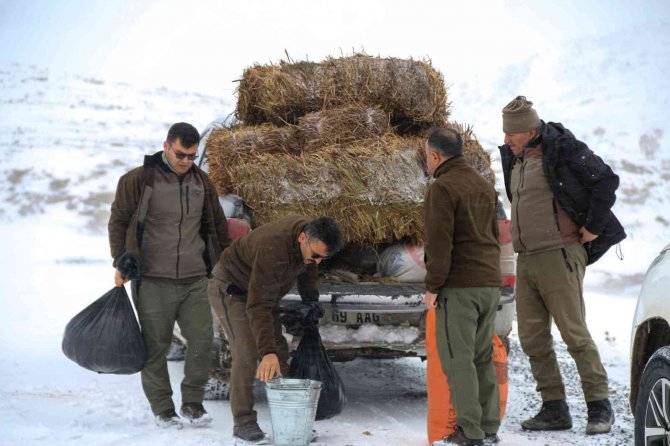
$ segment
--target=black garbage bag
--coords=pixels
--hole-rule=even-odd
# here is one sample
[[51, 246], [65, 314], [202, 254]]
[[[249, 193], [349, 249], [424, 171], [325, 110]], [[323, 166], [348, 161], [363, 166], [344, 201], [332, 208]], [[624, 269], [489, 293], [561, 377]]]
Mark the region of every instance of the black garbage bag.
[[324, 310], [320, 303], [316, 302], [290, 302], [281, 307], [280, 320], [288, 333], [294, 336], [302, 336], [304, 328], [318, 326], [319, 319], [324, 316]]
[[82, 367], [99, 373], [122, 374], [131, 374], [141, 371], [147, 359], [147, 350], [129, 298], [124, 287], [114, 287], [74, 317], [66, 326], [62, 343], [62, 350], [67, 357]]
[[306, 303], [310, 308], [305, 309], [305, 316], [302, 331], [302, 338], [293, 356], [290, 366], [289, 374], [291, 378], [308, 379], [320, 381], [322, 385], [316, 415], [316, 420], [328, 419], [339, 414], [343, 410], [346, 400], [344, 385], [328, 356], [320, 336], [318, 328], [318, 320], [323, 314], [323, 309], [319, 304]]
[[120, 271], [121, 275], [124, 279], [139, 280], [141, 276], [140, 264], [140, 260], [138, 256], [132, 253], [128, 252], [124, 252], [114, 263], [114, 267]]

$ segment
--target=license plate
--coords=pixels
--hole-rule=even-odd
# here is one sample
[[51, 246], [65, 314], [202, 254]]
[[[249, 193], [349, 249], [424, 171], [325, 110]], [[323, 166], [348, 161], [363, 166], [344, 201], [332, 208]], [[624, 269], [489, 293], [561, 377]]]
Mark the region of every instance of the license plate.
[[396, 310], [382, 311], [358, 311], [349, 309], [325, 308], [324, 323], [339, 325], [359, 326], [364, 324], [387, 325], [403, 325], [418, 326], [420, 322], [422, 313], [422, 308], [411, 308], [407, 307], [401, 311]]
[[331, 310], [330, 315], [330, 322], [335, 324], [348, 325], [360, 325], [365, 323], [378, 324], [382, 323], [382, 315], [377, 313], [365, 312], [357, 312], [349, 311]]

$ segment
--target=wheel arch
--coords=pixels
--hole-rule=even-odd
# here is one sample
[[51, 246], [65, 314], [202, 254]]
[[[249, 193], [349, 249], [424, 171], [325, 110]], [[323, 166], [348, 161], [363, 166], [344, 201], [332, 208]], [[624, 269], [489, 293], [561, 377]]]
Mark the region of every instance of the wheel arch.
[[665, 346], [670, 345], [670, 326], [666, 320], [661, 318], [653, 318], [647, 320], [638, 326], [636, 331], [631, 354], [630, 381], [630, 395], [629, 402], [632, 414], [634, 414], [640, 382], [645, 366], [651, 357], [656, 351]]

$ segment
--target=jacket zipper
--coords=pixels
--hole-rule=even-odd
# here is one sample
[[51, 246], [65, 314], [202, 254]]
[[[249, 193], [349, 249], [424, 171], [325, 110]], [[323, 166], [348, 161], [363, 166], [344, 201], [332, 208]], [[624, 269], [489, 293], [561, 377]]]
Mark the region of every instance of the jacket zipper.
[[187, 208], [186, 214], [188, 215], [190, 212], [189, 193], [189, 187], [187, 184], [186, 189], [186, 210]]
[[179, 235], [177, 247], [177, 252], [176, 273], [176, 278], [179, 278], [180, 249], [181, 242], [182, 238], [182, 234], [181, 233], [184, 214], [183, 197], [183, 177], [179, 178], [180, 197], [180, 212], [181, 210], [180, 220], [178, 226], [178, 233]]
[[[517, 198], [516, 203], [516, 220], [517, 228], [519, 235], [518, 239], [523, 248], [523, 251], [526, 251], [526, 247], [521, 238], [521, 229], [519, 221], [519, 201]], [[519, 182], [517, 188], [517, 197], [521, 196], [520, 195], [520, 190], [523, 186], [524, 174], [526, 164], [524, 159], [521, 165], [519, 175]]]

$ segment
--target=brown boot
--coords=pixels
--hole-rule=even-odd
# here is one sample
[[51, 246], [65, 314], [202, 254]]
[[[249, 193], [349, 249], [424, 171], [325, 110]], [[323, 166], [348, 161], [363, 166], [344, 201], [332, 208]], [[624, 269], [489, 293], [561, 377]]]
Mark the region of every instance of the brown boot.
[[212, 418], [206, 411], [201, 403], [183, 403], [180, 410], [180, 414], [192, 424], [194, 425], [201, 426], [207, 425], [212, 422]]

